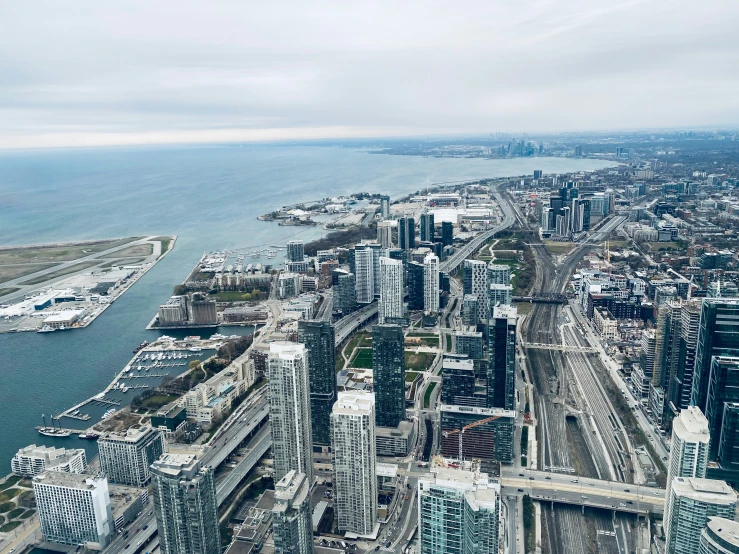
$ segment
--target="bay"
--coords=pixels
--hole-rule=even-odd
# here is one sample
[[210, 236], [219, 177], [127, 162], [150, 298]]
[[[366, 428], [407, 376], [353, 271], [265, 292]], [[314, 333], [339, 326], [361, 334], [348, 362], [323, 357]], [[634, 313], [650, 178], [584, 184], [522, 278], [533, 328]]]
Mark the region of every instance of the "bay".
[[0, 245], [35, 244], [144, 235], [178, 234], [175, 249], [141, 279], [88, 328], [62, 333], [21, 333], [0, 335], [0, 472], [10, 471], [9, 461], [17, 449], [32, 443], [53, 446], [78, 446], [84, 441], [43, 437], [32, 428], [40, 423], [42, 413], [57, 413], [102, 390], [132, 356], [132, 349], [144, 340], [153, 340], [158, 332], [144, 330], [160, 303], [164, 302], [205, 251], [235, 247], [280, 244], [292, 239], [310, 240], [322, 233], [316, 228], [285, 227], [258, 221], [256, 216], [287, 204], [362, 191], [390, 194], [393, 199], [435, 183], [505, 176], [532, 175], [534, 168], [551, 174], [596, 169], [610, 165], [607, 161], [558, 158], [523, 158], [498, 160], [434, 158], [385, 155], [338, 147], [259, 145], [241, 147], [216, 145], [6, 151], [0, 152]]

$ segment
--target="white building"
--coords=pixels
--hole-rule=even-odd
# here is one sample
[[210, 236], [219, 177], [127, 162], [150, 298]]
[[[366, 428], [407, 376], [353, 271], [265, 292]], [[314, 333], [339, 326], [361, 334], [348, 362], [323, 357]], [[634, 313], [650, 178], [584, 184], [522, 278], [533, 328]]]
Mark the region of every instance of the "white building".
[[165, 451], [163, 433], [159, 430], [147, 426], [138, 428], [130, 428], [124, 433], [109, 433], [101, 437], [98, 441], [99, 454], [101, 469], [111, 482], [139, 487], [145, 486], [150, 477], [150, 467]]
[[672, 481], [675, 477], [688, 477], [705, 478], [708, 462], [710, 435], [707, 419], [697, 406], [690, 406], [680, 412], [679, 416], [674, 419], [673, 424], [671, 448], [668, 467], [667, 486], [668, 492]]
[[402, 261], [384, 257], [379, 258], [380, 270], [380, 296], [378, 308], [378, 322], [383, 325], [387, 318], [401, 318], [404, 316], [403, 301], [403, 266]]
[[309, 483], [313, 483], [312, 444], [310, 398], [306, 347], [301, 344], [282, 342], [272, 342], [268, 358], [269, 416], [273, 444], [274, 474], [275, 481], [279, 481], [291, 470], [305, 474]]
[[509, 284], [500, 284], [494, 283], [489, 285], [487, 300], [488, 302], [488, 313], [492, 314], [494, 307], [501, 305], [512, 305], [513, 295], [513, 287]]
[[428, 254], [424, 260], [424, 311], [436, 314], [439, 310], [439, 260], [437, 256], [433, 254]]
[[62, 472], [51, 471], [40, 474], [33, 478], [33, 488], [43, 536], [45, 540], [70, 545], [85, 545], [100, 551], [107, 546], [114, 531], [107, 479], [103, 478]]
[[365, 248], [363, 249], [355, 248], [355, 280], [356, 302], [362, 304], [371, 303], [374, 299], [374, 259], [372, 250]]
[[737, 498], [737, 493], [724, 481], [695, 478], [674, 477], [668, 490], [663, 521], [665, 534], [665, 554], [695, 554], [699, 549], [701, 531], [711, 517], [716, 516], [734, 520]]
[[86, 461], [86, 455], [84, 449], [68, 449], [31, 445], [19, 450], [11, 460], [11, 469], [13, 473], [25, 477], [32, 477], [45, 471], [54, 471], [80, 474], [84, 472], [87, 466]]
[[706, 526], [701, 532], [700, 543], [698, 554], [735, 554], [739, 553], [739, 522], [734, 521], [719, 517], [710, 517]]
[[392, 236], [393, 228], [397, 226], [397, 222], [393, 220], [387, 220], [378, 222], [377, 227], [377, 241], [383, 249], [387, 249], [392, 248], [393, 244], [392, 240]]
[[279, 481], [275, 483], [274, 506], [272, 510], [273, 526], [274, 554], [310, 554], [314, 553], [311, 513], [311, 483], [307, 480], [305, 475], [291, 470]]
[[334, 479], [336, 495], [335, 506], [338, 513], [338, 529], [361, 536], [375, 536], [379, 526], [377, 519], [376, 439], [375, 434], [375, 404], [374, 393], [358, 392], [339, 392], [331, 414]]
[[476, 260], [464, 260], [463, 275], [463, 291], [465, 295], [476, 295], [478, 299], [477, 307], [478, 311], [477, 318], [478, 323], [487, 321], [488, 317], [488, 304], [485, 300], [488, 294], [488, 280], [487, 266], [485, 262]]

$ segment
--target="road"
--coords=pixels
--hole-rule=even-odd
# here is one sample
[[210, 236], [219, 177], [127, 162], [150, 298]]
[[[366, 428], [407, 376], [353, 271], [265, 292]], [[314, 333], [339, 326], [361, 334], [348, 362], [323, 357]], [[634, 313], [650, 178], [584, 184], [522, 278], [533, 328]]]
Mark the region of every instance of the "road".
[[554, 502], [573, 504], [598, 508], [607, 508], [616, 511], [639, 513], [653, 512], [662, 513], [665, 499], [665, 490], [615, 481], [600, 480], [557, 473], [518, 469], [514, 467], [502, 466], [501, 482], [504, 495], [521, 494], [529, 494], [534, 498], [548, 499]]

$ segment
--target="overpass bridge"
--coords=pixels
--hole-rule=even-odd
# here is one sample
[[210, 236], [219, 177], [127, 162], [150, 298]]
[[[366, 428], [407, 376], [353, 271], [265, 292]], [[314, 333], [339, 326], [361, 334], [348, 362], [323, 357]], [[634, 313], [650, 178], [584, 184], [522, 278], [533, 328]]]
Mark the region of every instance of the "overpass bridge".
[[537, 343], [523, 342], [519, 345], [523, 348], [551, 350], [566, 352], [589, 353], [596, 353], [598, 352], [597, 348], [593, 347], [578, 346], [559, 344]]
[[258, 398], [253, 407], [247, 411], [233, 422], [226, 431], [219, 434], [208, 451], [205, 452], [202, 457], [202, 463], [216, 468], [252, 433], [264, 424], [265, 420], [268, 420], [269, 412], [268, 400], [266, 395]]
[[543, 502], [560, 503], [625, 512], [642, 514], [663, 512], [665, 499], [665, 490], [657, 488], [613, 481], [607, 481], [557, 473], [502, 467], [501, 483], [505, 494], [528, 494], [532, 498]]
[[216, 493], [217, 501], [219, 506], [225, 501], [243, 479], [266, 453], [272, 445], [271, 435], [269, 425], [264, 425], [249, 443], [248, 452], [235, 468], [234, 468], [221, 480], [216, 484]]
[[364, 325], [368, 321], [377, 315], [378, 310], [378, 306], [377, 302], [373, 302], [339, 320], [335, 325], [335, 343], [337, 348], [341, 346], [346, 339], [355, 331]]

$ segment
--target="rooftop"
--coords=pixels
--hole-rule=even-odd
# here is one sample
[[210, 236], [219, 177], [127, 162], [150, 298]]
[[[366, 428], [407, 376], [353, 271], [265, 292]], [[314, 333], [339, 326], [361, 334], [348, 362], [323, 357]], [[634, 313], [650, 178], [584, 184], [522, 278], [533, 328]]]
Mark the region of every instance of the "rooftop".
[[39, 484], [87, 490], [93, 490], [104, 484], [107, 489], [107, 479], [104, 477], [97, 477], [89, 475], [52, 471], [47, 471], [34, 477], [33, 480], [34, 484]]
[[721, 504], [725, 505], [736, 504], [737, 500], [737, 494], [725, 481], [696, 478], [688, 478], [678, 477], [673, 480], [671, 487], [673, 492], [677, 496], [684, 496], [702, 502], [713, 504]]
[[673, 422], [673, 434], [677, 435], [684, 441], [709, 443], [710, 437], [708, 421], [698, 406], [690, 406], [686, 409], [682, 410], [680, 414]]
[[710, 517], [707, 526], [708, 531], [721, 540], [735, 547], [739, 547], [739, 522], [718, 517]]

